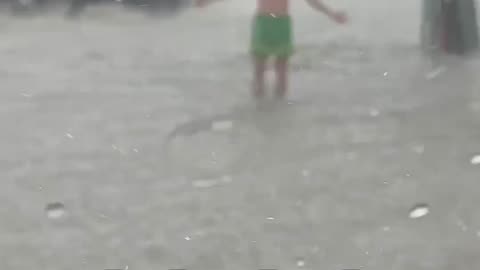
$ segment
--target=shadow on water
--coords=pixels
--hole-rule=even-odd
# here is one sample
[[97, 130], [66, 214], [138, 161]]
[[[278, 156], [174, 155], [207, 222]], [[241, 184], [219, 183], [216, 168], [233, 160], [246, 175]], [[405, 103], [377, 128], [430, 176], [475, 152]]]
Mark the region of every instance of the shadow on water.
[[[171, 165], [166, 167], [171, 169], [175, 167], [175, 163], [185, 163], [184, 161], [176, 162], [174, 146], [177, 140], [182, 140], [181, 145], [191, 145], [195, 148], [195, 143], [187, 142], [199, 140], [200, 144], [204, 139], [206, 144], [215, 145], [222, 141], [235, 146], [233, 157], [230, 158], [230, 162], [215, 172], [214, 175], [231, 174], [244, 169], [239, 167], [248, 167], [245, 162], [258, 149], [259, 145], [263, 145], [268, 141], [273, 141], [288, 129], [295, 123], [295, 108], [302, 108], [299, 105], [305, 106], [305, 103], [282, 102], [278, 103], [274, 102], [267, 102], [259, 106], [250, 104], [237, 107], [229, 112], [194, 119], [178, 126], [171, 131], [166, 137], [163, 146], [166, 163]], [[216, 151], [213, 149], [206, 149], [205, 152]], [[192, 148], [188, 150], [183, 152], [191, 152]], [[223, 148], [229, 148], [224, 145]], [[171, 173], [176, 174], [173, 170]]]
[[478, 84], [474, 64], [479, 56], [472, 55], [467, 57], [448, 56], [438, 54], [426, 56], [422, 66], [410, 85], [410, 98], [416, 98], [420, 105], [400, 115], [398, 119], [399, 135], [409, 142], [421, 142], [427, 148], [431, 149], [431, 159], [425, 159], [426, 164], [441, 162], [436, 157], [446, 155], [442, 162], [467, 159], [474, 149], [469, 149], [479, 136], [478, 112], [473, 109], [474, 104], [478, 104], [476, 85]]
[[431, 69], [413, 83], [413, 88], [419, 93], [419, 97], [427, 101], [425, 105], [422, 109], [426, 112], [441, 112], [443, 120], [446, 115], [456, 117], [471, 118], [471, 111], [469, 111], [470, 103], [474, 100], [475, 84], [475, 69], [467, 59], [458, 57], [440, 56], [441, 57], [432, 58], [429, 63]]

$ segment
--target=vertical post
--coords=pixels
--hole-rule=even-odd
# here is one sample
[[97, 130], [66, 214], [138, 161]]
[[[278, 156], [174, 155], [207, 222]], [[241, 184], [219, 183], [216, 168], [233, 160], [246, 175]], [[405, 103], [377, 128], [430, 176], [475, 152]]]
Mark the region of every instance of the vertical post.
[[421, 42], [422, 48], [428, 52], [435, 51], [439, 49], [441, 42], [441, 12], [442, 12], [440, 0], [423, 0], [422, 4], [421, 32]]
[[451, 54], [466, 54], [475, 50], [479, 47], [478, 27], [475, 0], [423, 0], [422, 12], [421, 39], [422, 46], [426, 51], [439, 50]]

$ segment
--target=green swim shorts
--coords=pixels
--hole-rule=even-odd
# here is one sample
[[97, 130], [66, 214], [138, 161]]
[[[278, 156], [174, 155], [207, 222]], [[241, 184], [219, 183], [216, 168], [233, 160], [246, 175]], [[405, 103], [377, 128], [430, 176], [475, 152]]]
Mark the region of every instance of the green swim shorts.
[[278, 57], [287, 57], [293, 54], [293, 43], [292, 24], [290, 16], [258, 15], [254, 18], [251, 45], [251, 51], [253, 55], [263, 57], [273, 56]]

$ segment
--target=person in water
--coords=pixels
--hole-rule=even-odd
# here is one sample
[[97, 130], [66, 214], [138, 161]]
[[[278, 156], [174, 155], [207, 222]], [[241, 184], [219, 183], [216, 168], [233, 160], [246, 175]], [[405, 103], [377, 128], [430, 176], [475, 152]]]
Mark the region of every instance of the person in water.
[[[254, 70], [253, 93], [255, 97], [260, 98], [265, 96], [265, 78], [266, 63], [269, 57], [274, 58], [274, 64], [276, 76], [276, 97], [283, 99], [287, 93], [288, 81], [288, 64], [290, 56], [294, 53], [292, 26], [292, 20], [289, 13], [289, 8], [290, 0], [257, 0], [257, 5], [256, 14], [254, 18], [251, 43], [251, 51], [254, 61]], [[345, 13], [332, 10], [320, 0], [305, 0], [311, 7], [325, 14], [334, 21], [341, 24], [346, 23], [348, 19]], [[222, 1], [220, 0], [196, 0], [195, 2], [198, 7], [203, 7], [210, 3]]]

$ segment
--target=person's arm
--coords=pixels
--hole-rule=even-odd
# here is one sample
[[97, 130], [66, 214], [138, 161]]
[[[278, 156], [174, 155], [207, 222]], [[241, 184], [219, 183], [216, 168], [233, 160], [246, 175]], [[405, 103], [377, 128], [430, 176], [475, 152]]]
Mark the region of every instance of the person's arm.
[[334, 12], [325, 4], [320, 0], [306, 0], [307, 3], [313, 8], [324, 13], [329, 16]]
[[347, 20], [347, 16], [346, 14], [342, 12], [338, 12], [334, 11], [331, 9], [325, 4], [324, 4], [322, 0], [306, 0], [309, 5], [313, 8], [325, 14], [332, 19], [339, 23], [345, 23]]
[[196, 6], [199, 7], [203, 7], [209, 4], [216, 2], [223, 1], [221, 0], [196, 0], [194, 1]]

